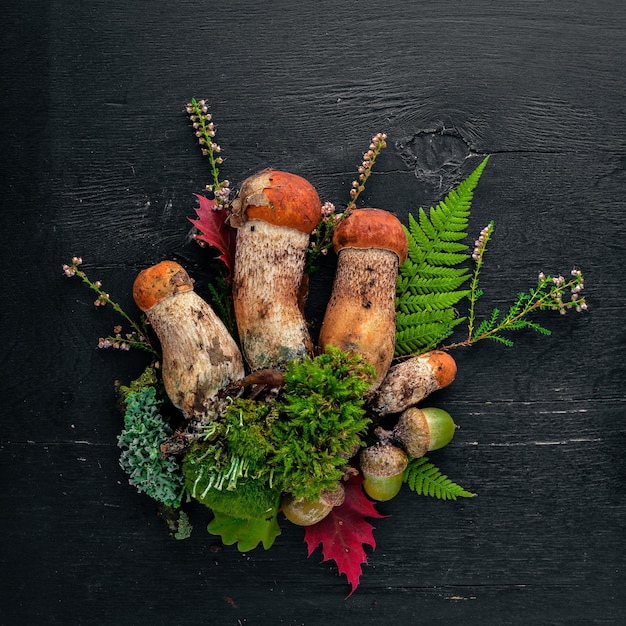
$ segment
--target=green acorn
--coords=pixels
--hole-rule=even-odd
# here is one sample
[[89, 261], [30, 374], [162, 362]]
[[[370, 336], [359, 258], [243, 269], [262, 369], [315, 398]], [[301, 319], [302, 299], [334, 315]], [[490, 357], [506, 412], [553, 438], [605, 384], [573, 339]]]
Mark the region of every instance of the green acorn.
[[456, 426], [450, 414], [441, 409], [430, 407], [422, 409], [411, 407], [403, 412], [392, 432], [393, 439], [399, 442], [410, 457], [418, 458], [424, 456], [427, 452], [444, 447], [452, 440], [455, 432]]
[[345, 492], [343, 483], [337, 483], [337, 487], [332, 490], [323, 490], [318, 500], [310, 500], [302, 498], [296, 499], [290, 494], [284, 494], [281, 501], [281, 508], [288, 520], [297, 525], [304, 526], [310, 526], [316, 524], [327, 516], [334, 507], [342, 504], [345, 497]]
[[372, 499], [380, 501], [388, 501], [397, 495], [403, 483], [403, 474], [408, 462], [407, 456], [403, 450], [386, 442], [380, 442], [362, 450], [359, 458], [361, 471], [364, 478], [363, 487], [365, 491]]

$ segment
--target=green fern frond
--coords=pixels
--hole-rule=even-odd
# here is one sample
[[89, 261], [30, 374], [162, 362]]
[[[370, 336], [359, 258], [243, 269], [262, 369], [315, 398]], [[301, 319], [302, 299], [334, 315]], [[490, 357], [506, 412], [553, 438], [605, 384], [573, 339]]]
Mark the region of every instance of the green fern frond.
[[396, 326], [403, 328], [396, 331], [396, 350], [401, 354], [409, 354], [426, 351], [435, 347], [439, 344], [442, 336], [448, 336], [457, 324], [463, 322], [465, 318], [457, 318], [453, 309], [428, 309], [409, 314], [397, 313]]
[[415, 492], [419, 495], [426, 495], [434, 497], [441, 500], [455, 500], [459, 497], [473, 497], [477, 495], [464, 489], [444, 475], [440, 471], [434, 464], [430, 463], [427, 457], [411, 458], [404, 473], [403, 480], [411, 490]]
[[416, 313], [428, 310], [443, 310], [448, 309], [453, 306], [463, 297], [469, 294], [469, 290], [464, 291], [448, 292], [419, 293], [407, 296], [400, 302], [398, 302], [398, 309], [405, 314]]
[[416, 216], [409, 214], [408, 225], [405, 229], [408, 241], [408, 257], [399, 270], [396, 295], [396, 356], [425, 352], [440, 343], [451, 334], [454, 326], [462, 320], [458, 319], [454, 305], [470, 293], [460, 288], [470, 278], [469, 269], [458, 267], [470, 258], [467, 246], [459, 242], [465, 238], [473, 192], [488, 161], [487, 156], [476, 169], [438, 204], [427, 212], [421, 207]]

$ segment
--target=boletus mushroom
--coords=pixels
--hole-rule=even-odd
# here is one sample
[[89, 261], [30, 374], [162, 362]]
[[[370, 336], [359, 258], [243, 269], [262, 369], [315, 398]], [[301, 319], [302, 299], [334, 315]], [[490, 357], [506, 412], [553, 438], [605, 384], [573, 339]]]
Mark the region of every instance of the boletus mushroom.
[[219, 390], [245, 375], [242, 356], [236, 343], [222, 322], [209, 305], [193, 291], [193, 282], [183, 267], [172, 261], [163, 261], [140, 272], [134, 282], [133, 293], [136, 304], [145, 313], [161, 344], [162, 354], [162, 376], [166, 392], [172, 402], [187, 418], [199, 418], [203, 417], [212, 398]]
[[457, 367], [454, 359], [449, 353], [439, 350], [433, 350], [418, 356], [412, 357], [395, 365], [390, 368], [377, 391], [372, 403], [372, 408], [381, 415], [400, 412], [415, 405], [423, 399], [435, 391], [446, 387], [454, 381], [457, 371]]
[[233, 277], [233, 301], [239, 335], [244, 355], [251, 369], [270, 368], [282, 368], [291, 360], [311, 355], [313, 346], [304, 316], [300, 297], [309, 238], [321, 219], [321, 203], [315, 188], [302, 177], [281, 171], [266, 169], [246, 179], [232, 203], [229, 223], [237, 229], [236, 250]]
[[395, 346], [395, 304], [398, 267], [406, 258], [408, 250], [407, 238], [401, 222], [389, 212], [374, 208], [356, 209], [339, 223], [333, 237], [333, 247], [339, 258], [331, 295], [320, 330], [319, 343], [322, 350], [331, 345], [346, 352], [358, 353], [376, 369], [376, 379], [371, 388], [376, 389], [387, 372], [393, 358]]

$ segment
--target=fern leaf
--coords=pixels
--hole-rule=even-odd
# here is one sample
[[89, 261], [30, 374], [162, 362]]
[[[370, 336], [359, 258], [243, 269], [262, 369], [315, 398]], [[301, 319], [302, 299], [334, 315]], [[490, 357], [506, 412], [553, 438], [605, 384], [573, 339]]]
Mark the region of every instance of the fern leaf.
[[456, 325], [464, 321], [464, 318], [457, 318], [453, 309], [449, 308], [441, 310], [423, 310], [408, 314], [397, 313], [396, 324], [396, 349], [402, 354], [409, 354], [430, 349], [436, 346], [442, 339], [450, 335]]
[[405, 229], [408, 241], [408, 257], [400, 268], [397, 284], [396, 356], [423, 352], [435, 346], [451, 334], [453, 328], [460, 320], [453, 306], [469, 293], [461, 288], [470, 276], [468, 269], [460, 266], [469, 259], [468, 247], [459, 242], [465, 238], [473, 193], [488, 160], [488, 156], [456, 189], [450, 191], [444, 199], [427, 213], [423, 208], [419, 208], [416, 216], [409, 214], [408, 225]]
[[470, 293], [467, 289], [463, 291], [456, 291], [441, 293], [436, 292], [430, 293], [417, 293], [413, 295], [406, 296], [401, 302], [398, 302], [397, 308], [401, 313], [406, 314], [414, 313], [426, 310], [440, 310], [447, 309], [455, 305], [457, 302]]
[[474, 497], [476, 494], [466, 490], [441, 473], [440, 471], [434, 464], [430, 463], [427, 457], [411, 458], [404, 473], [403, 480], [411, 490], [415, 492], [419, 495], [427, 495], [442, 500], [455, 500], [459, 497]]

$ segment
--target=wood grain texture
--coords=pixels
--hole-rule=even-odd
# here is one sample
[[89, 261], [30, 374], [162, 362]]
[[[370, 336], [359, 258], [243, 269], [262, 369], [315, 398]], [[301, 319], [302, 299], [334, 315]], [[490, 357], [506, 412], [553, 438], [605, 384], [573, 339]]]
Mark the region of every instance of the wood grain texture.
[[[626, 525], [623, 415], [626, 407], [625, 324], [621, 280], [626, 254], [625, 6], [621, 1], [436, 2], [233, 2], [220, 4], [183, 0], [175, 4], [94, 0], [87, 3], [31, 0], [4, 6], [0, 64], [0, 144], [3, 286], [1, 370], [4, 390], [0, 461], [3, 486], [0, 622], [8, 624], [379, 624], [387, 622], [449, 624], [621, 624], [626, 613], [623, 589]], [[488, 344], [454, 352], [460, 369], [454, 385], [432, 396], [432, 403], [453, 413], [461, 427], [453, 443], [430, 458], [449, 476], [480, 495], [469, 501], [444, 503], [405, 492], [380, 508], [391, 517], [376, 522], [377, 550], [370, 554], [358, 591], [346, 601], [347, 587], [318, 551], [307, 560], [301, 530], [287, 524], [273, 549], [240, 554], [204, 532], [208, 511], [192, 506], [193, 536], [186, 542], [170, 540], [150, 501], [132, 491], [118, 465], [121, 419], [113, 403], [113, 381], [134, 378], [144, 363], [142, 356], [96, 351], [97, 338], [118, 322], [111, 311], [93, 308], [91, 292], [64, 277], [59, 267], [75, 253], [126, 309], [133, 310], [131, 285], [139, 269], [168, 257], [183, 262], [201, 288], [211, 270], [210, 255], [188, 240], [196, 193], [203, 190], [209, 175], [185, 120], [184, 103], [192, 96], [208, 98], [225, 158], [223, 174], [235, 184], [267, 165], [308, 177], [324, 199], [344, 206], [356, 168], [372, 134], [382, 130], [390, 136], [362, 202], [392, 210], [403, 220], [420, 206], [434, 205], [487, 154], [492, 155], [475, 195], [470, 228], [475, 234], [493, 218], [496, 228], [483, 276], [484, 302], [503, 307], [534, 282], [538, 272], [565, 273], [576, 265], [584, 271], [590, 310], [586, 315], [541, 315], [552, 336], [522, 335], [513, 349]], [[307, 315], [317, 336], [335, 268], [330, 257], [312, 281]]]

